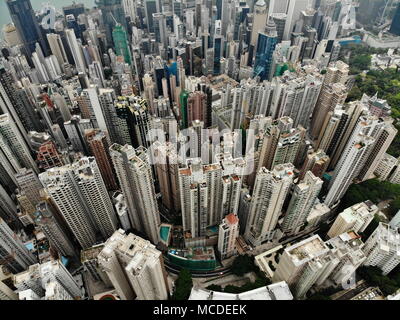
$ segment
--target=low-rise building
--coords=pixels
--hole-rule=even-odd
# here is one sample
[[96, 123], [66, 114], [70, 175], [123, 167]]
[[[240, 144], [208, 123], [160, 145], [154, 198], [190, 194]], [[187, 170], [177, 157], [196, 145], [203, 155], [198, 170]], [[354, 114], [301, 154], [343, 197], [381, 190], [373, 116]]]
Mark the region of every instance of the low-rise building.
[[219, 292], [198, 288], [193, 287], [190, 295], [189, 300], [293, 300], [293, 296], [287, 284], [283, 281], [238, 294]]

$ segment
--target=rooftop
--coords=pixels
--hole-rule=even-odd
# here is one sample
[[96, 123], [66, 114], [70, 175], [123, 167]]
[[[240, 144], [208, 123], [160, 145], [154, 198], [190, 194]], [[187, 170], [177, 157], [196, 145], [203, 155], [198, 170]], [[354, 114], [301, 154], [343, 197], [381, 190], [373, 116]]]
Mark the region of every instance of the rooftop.
[[294, 261], [301, 263], [305, 260], [309, 260], [319, 256], [329, 251], [328, 247], [326, 245], [318, 235], [313, 236], [295, 244], [285, 249], [288, 254], [291, 255]]
[[214, 291], [198, 288], [193, 287], [190, 295], [189, 300], [294, 300], [287, 283], [283, 281], [276, 283], [238, 294], [227, 293]]
[[184, 259], [195, 260], [215, 260], [215, 255], [213, 247], [189, 247], [191, 248], [183, 249], [176, 249], [172, 248], [167, 251], [171, 255], [177, 256]]
[[228, 224], [232, 224], [231, 225], [238, 223], [239, 220], [237, 216], [233, 213], [229, 214], [224, 218], [230, 223]]
[[89, 260], [96, 259], [97, 257], [104, 247], [104, 244], [100, 244], [89, 248], [85, 249], [81, 251], [81, 262]]

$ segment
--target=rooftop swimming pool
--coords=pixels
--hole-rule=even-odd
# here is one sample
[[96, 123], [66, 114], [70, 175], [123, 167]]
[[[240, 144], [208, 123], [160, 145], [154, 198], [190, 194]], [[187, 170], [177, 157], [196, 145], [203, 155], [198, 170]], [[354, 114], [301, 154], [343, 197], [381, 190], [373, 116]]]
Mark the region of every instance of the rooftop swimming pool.
[[171, 227], [169, 226], [161, 226], [160, 229], [160, 236], [161, 240], [167, 243], [168, 241]]
[[34, 244], [31, 242], [27, 243], [25, 243], [25, 247], [30, 251], [33, 251], [34, 249]]

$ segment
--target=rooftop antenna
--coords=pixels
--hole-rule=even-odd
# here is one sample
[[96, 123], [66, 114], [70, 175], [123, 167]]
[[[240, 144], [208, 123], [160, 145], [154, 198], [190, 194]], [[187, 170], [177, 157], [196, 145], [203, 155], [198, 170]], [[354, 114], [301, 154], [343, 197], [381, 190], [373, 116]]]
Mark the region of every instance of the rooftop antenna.
[[111, 16], [115, 22], [116, 25], [119, 25], [118, 21], [117, 21], [111, 12], [110, 13]]

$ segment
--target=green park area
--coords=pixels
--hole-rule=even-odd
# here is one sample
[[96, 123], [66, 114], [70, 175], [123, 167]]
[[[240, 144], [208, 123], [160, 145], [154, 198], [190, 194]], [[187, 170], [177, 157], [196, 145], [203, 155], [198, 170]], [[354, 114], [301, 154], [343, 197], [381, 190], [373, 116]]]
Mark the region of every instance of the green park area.
[[[375, 70], [371, 70], [371, 55], [385, 53], [388, 49], [377, 49], [361, 45], [352, 45], [341, 50], [340, 59], [349, 64], [350, 69], [350, 73], [354, 78], [354, 84], [347, 98], [347, 102], [359, 100], [364, 93], [370, 96], [377, 94], [378, 98], [385, 99], [392, 108], [392, 115], [396, 127], [400, 132], [400, 70], [395, 69]], [[400, 157], [400, 134], [398, 134], [387, 152], [395, 157]]]

